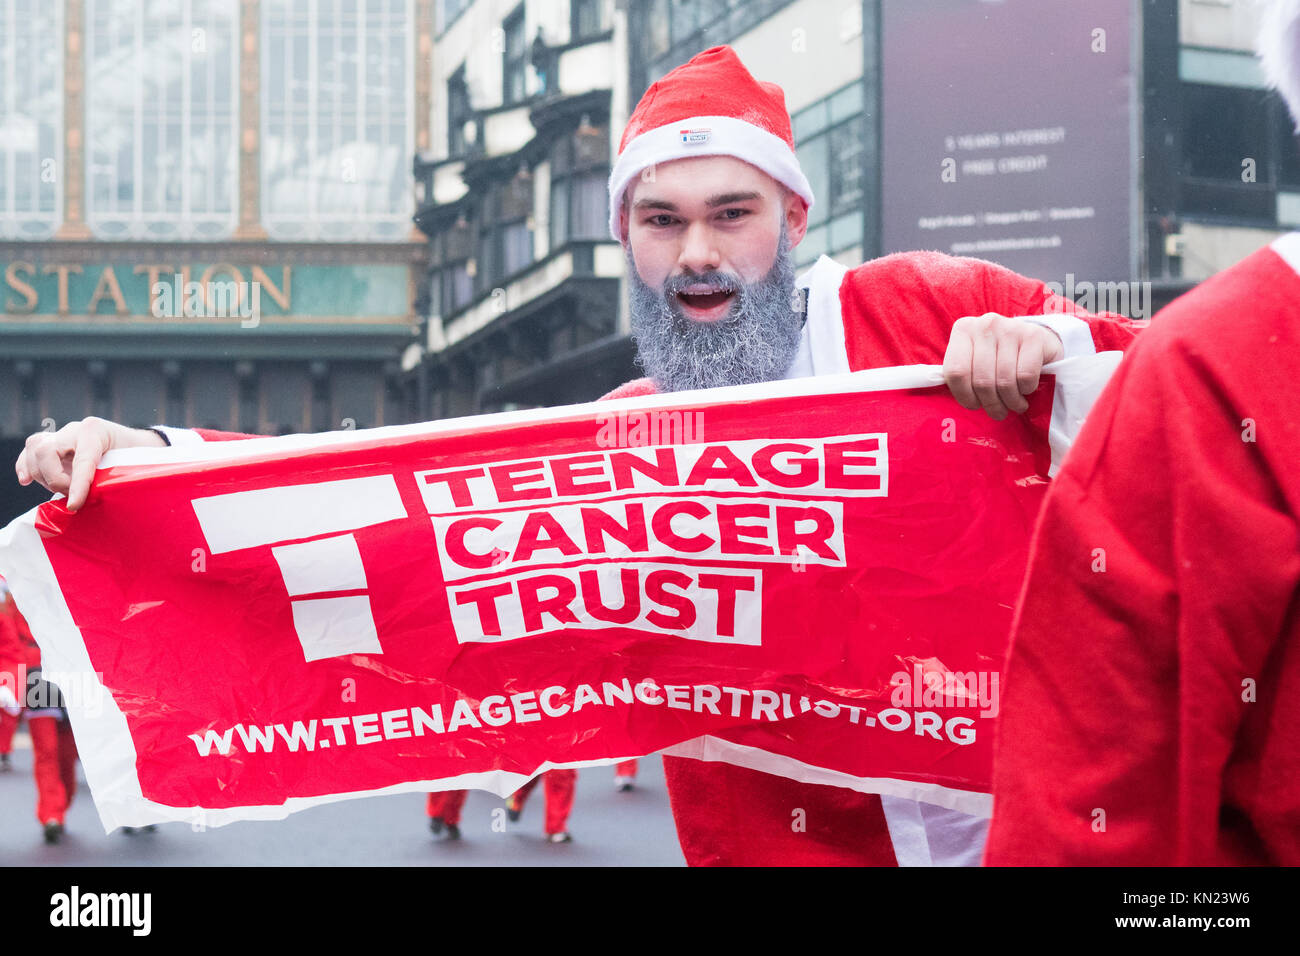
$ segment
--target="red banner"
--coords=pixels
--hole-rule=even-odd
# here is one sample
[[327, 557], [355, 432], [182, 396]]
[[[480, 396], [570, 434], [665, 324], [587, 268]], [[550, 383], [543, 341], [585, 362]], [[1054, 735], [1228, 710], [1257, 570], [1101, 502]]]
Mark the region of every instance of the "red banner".
[[813, 781], [908, 796], [985, 813], [1003, 653], [1032, 528], [1052, 461], [1053, 379], [1046, 377], [1027, 414], [998, 422], [958, 407], [929, 366], [359, 431], [115, 452], [105, 458], [86, 506], [71, 515], [56, 498], [0, 531], [0, 565], [43, 650], [48, 676], [64, 690], [96, 803], [107, 827], [198, 817], [208, 824], [278, 816], [314, 803], [375, 793], [477, 787], [505, 795], [543, 768], [607, 763], [666, 749]]

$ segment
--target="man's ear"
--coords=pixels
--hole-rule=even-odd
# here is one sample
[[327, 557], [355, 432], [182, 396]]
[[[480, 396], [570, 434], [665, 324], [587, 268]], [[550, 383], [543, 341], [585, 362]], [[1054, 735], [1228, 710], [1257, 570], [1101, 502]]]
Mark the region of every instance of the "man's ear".
[[620, 205], [619, 220], [619, 227], [620, 241], [626, 251], [630, 246], [630, 228], [629, 205], [629, 194], [625, 191]]
[[797, 246], [805, 236], [808, 228], [808, 207], [803, 198], [787, 188], [784, 192], [783, 203], [783, 212], [785, 224], [791, 247]]

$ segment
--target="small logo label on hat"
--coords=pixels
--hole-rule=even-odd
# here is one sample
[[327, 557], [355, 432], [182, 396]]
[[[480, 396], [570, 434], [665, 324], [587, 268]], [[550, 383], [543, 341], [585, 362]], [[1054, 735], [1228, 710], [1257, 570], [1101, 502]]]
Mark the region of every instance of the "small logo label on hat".
[[695, 129], [684, 129], [680, 130], [681, 140], [684, 145], [700, 145], [708, 142], [711, 138], [711, 128], [697, 128]]

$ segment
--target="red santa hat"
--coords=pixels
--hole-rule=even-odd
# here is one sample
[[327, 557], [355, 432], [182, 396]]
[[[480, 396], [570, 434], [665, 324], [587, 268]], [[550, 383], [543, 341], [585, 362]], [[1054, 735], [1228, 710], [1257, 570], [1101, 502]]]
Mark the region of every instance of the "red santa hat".
[[1297, 129], [1300, 129], [1300, 0], [1273, 0], [1265, 8], [1261, 18], [1258, 43], [1260, 64], [1269, 85], [1282, 94]]
[[757, 167], [801, 197], [809, 207], [814, 201], [811, 186], [802, 172], [795, 152], [791, 124], [782, 89], [775, 84], [756, 81], [730, 47], [721, 45], [702, 52], [649, 87], [629, 119], [609, 181], [611, 234], [621, 241], [620, 216], [624, 195], [633, 178], [650, 166], [684, 158], [715, 155], [731, 156]]

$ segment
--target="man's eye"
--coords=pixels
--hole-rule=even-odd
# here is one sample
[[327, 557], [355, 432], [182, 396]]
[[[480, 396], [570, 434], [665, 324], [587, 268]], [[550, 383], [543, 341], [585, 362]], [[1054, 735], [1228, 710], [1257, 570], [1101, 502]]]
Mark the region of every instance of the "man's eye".
[[647, 220], [649, 224], [656, 226], [666, 226], [671, 225], [673, 221], [672, 217], [666, 214], [660, 214], [651, 217]]
[[737, 208], [729, 208], [723, 211], [723, 218], [725, 219], [733, 221], [741, 218], [748, 214], [748, 210]]

